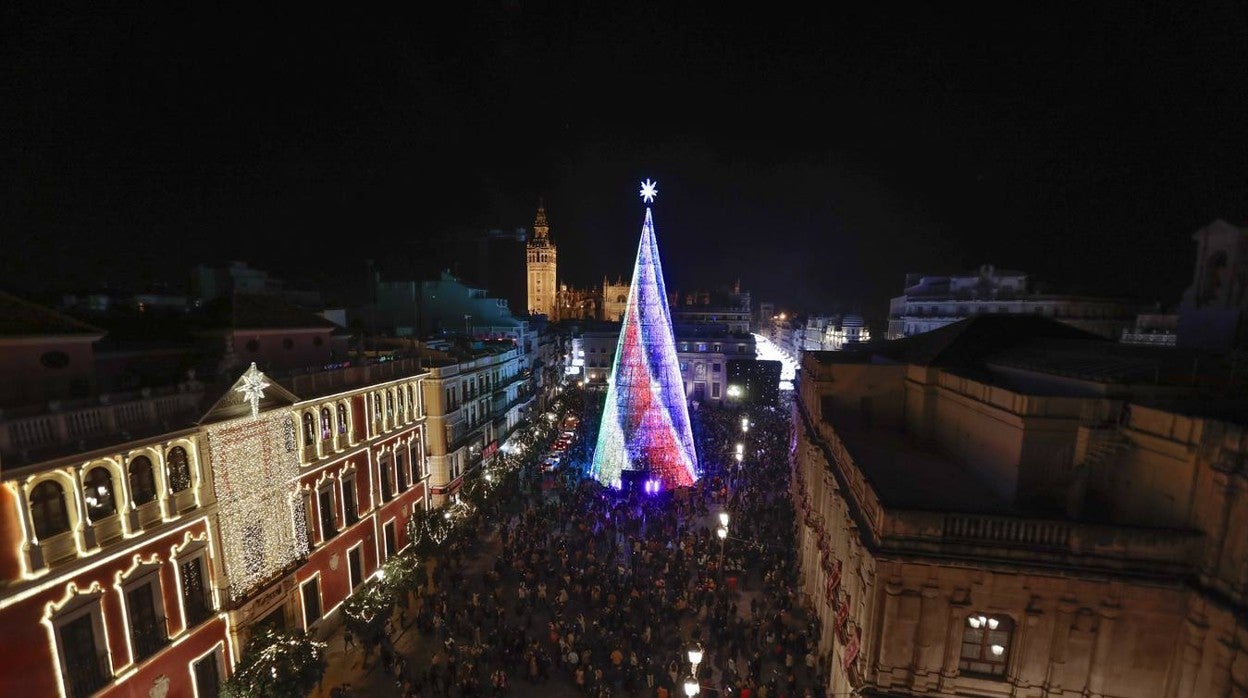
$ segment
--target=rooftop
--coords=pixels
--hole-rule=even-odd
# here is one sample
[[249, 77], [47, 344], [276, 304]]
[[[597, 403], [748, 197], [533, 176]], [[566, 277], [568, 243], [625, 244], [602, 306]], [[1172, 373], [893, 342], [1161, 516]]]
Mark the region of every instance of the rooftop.
[[60, 312], [22, 299], [0, 290], [0, 337], [33, 337], [55, 335], [65, 336], [80, 335], [104, 335], [104, 330]]
[[1011, 505], [1000, 497], [972, 470], [944, 456], [918, 447], [890, 429], [879, 428], [875, 429], [865, 428], [854, 419], [824, 420], [835, 430], [859, 469], [863, 472], [884, 504], [891, 508], [990, 514], [1004, 514], [1013, 512]]

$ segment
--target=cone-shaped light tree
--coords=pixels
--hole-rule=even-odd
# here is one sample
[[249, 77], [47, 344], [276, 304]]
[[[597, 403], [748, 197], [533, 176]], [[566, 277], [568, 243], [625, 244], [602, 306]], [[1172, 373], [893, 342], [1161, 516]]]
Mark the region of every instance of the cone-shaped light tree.
[[[683, 382], [676, 355], [671, 321], [651, 211], [647, 206], [631, 285], [609, 382], [602, 420], [590, 472], [591, 476], [605, 485], [620, 487], [625, 471], [636, 471], [648, 489], [688, 486], [696, 479], [697, 463]], [[656, 194], [655, 184], [648, 180], [642, 184], [642, 198], [649, 204]]]

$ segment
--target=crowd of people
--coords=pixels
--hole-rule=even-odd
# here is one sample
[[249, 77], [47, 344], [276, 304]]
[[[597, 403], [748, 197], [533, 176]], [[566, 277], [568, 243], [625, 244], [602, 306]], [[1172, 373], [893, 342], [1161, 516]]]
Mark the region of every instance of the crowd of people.
[[[419, 602], [414, 626], [432, 642], [429, 657], [405, 656], [383, 642], [381, 658], [403, 696], [505, 696], [519, 683], [565, 682], [581, 696], [682, 696], [686, 681], [696, 680], [700, 694], [760, 698], [822, 695], [826, 669], [816, 648], [820, 628], [798, 606], [793, 508], [788, 497], [790, 422], [784, 408], [755, 408], [749, 412], [749, 432], [741, 431], [742, 410], [702, 408], [694, 416], [704, 475], [694, 487], [658, 494], [620, 493], [583, 479], [526, 498], [519, 494], [492, 520], [486, 518], [470, 544], [447, 552], [432, 569], [432, 587]], [[688, 655], [691, 648], [699, 648], [703, 656], [694, 677]], [[729, 514], [728, 536], [716, 535], [721, 511]], [[739, 441], [745, 458], [735, 459]]]

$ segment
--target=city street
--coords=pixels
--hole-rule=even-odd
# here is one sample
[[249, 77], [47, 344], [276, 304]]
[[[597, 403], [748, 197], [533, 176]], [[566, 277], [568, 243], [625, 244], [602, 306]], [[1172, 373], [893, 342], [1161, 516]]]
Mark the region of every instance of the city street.
[[[395, 614], [389, 650], [364, 652], [359, 638], [352, 648], [339, 629], [329, 639], [329, 668], [316, 696], [328, 696], [349, 683], [353, 695], [681, 696], [692, 672], [689, 650], [699, 646], [703, 654], [697, 671], [701, 695], [783, 696], [816, 694], [823, 670], [809, 644], [818, 634], [797, 606], [791, 545], [793, 520], [787, 497], [789, 430], [786, 410], [757, 410], [748, 433], [741, 431], [741, 411], [700, 410], [697, 433], [708, 472], [694, 489], [657, 497], [625, 498], [587, 481], [544, 498], [529, 498], [522, 512], [479, 528], [460, 554], [445, 555], [430, 566], [431, 584], [402, 621]], [[721, 469], [723, 463], [736, 464], [737, 442], [745, 454], [738, 476]]]

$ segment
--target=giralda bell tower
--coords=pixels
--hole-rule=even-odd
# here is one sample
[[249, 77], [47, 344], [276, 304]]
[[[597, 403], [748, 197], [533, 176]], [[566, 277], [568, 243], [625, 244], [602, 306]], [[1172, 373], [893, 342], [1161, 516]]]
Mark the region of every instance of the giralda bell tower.
[[526, 245], [527, 273], [527, 305], [530, 314], [545, 314], [551, 322], [557, 321], [557, 304], [556, 267], [557, 249], [549, 237], [549, 229], [543, 204], [539, 204], [534, 224], [534, 236]]

